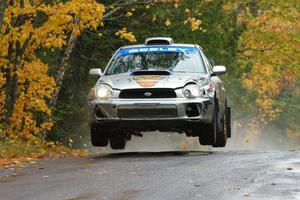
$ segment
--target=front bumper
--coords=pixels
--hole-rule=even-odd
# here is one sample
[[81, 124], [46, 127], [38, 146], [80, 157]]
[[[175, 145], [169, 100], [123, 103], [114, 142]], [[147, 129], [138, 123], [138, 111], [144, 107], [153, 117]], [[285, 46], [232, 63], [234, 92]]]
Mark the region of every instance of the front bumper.
[[88, 101], [91, 111], [91, 119], [90, 123], [93, 123], [103, 121], [146, 121], [167, 120], [198, 121], [202, 123], [212, 123], [213, 99], [205, 98], [188, 99], [184, 98], [172, 98], [156, 99], [152, 98], [138, 99], [117, 99], [103, 100], [97, 99]]

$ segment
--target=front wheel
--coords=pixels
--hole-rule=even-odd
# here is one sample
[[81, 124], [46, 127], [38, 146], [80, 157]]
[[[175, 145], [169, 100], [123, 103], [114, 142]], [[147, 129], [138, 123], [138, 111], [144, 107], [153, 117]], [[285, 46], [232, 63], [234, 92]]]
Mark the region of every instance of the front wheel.
[[127, 140], [127, 136], [126, 135], [122, 135], [112, 134], [110, 137], [110, 145], [112, 149], [125, 149], [126, 144]]
[[212, 124], [203, 125], [203, 129], [202, 134], [198, 136], [199, 138], [199, 143], [202, 145], [211, 145], [215, 144], [217, 135], [218, 125], [218, 110], [216, 104], [214, 106], [212, 120]]
[[108, 145], [108, 130], [101, 126], [102, 125], [97, 124], [93, 124], [92, 126], [91, 124], [91, 142], [93, 146], [97, 146], [104, 147]]

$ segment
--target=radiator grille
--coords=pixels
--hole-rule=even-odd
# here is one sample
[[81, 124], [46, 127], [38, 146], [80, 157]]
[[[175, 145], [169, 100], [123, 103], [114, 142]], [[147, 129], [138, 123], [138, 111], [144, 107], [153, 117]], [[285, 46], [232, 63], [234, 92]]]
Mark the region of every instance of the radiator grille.
[[176, 98], [176, 94], [174, 90], [173, 89], [157, 88], [152, 88], [146, 89], [142, 88], [144, 89], [128, 89], [122, 90], [119, 96], [119, 98], [131, 99], [132, 98]]

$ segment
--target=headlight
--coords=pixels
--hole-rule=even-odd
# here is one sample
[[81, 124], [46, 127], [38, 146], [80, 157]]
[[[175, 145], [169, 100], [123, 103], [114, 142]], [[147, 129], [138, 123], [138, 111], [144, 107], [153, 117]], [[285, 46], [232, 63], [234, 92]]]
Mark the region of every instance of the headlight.
[[108, 99], [112, 97], [113, 95], [113, 91], [112, 87], [108, 86], [110, 85], [105, 84], [101, 84], [98, 86], [96, 86], [94, 92], [95, 90], [95, 95], [97, 98], [104, 99]]
[[183, 89], [183, 93], [186, 98], [195, 98], [200, 97], [201, 93], [201, 91], [199, 87], [197, 86], [199, 85], [193, 84], [190, 84], [186, 85]]

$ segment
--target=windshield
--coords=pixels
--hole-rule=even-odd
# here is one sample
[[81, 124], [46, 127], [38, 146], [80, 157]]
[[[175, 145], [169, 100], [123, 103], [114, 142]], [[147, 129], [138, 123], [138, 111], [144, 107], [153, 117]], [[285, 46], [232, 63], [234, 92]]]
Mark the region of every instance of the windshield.
[[191, 73], [207, 73], [205, 68], [199, 52], [197, 48], [193, 47], [164, 47], [146, 47], [128, 48], [119, 50], [110, 64], [106, 72], [107, 75], [119, 74], [120, 73], [125, 73], [143, 70], [163, 70], [172, 72]]

